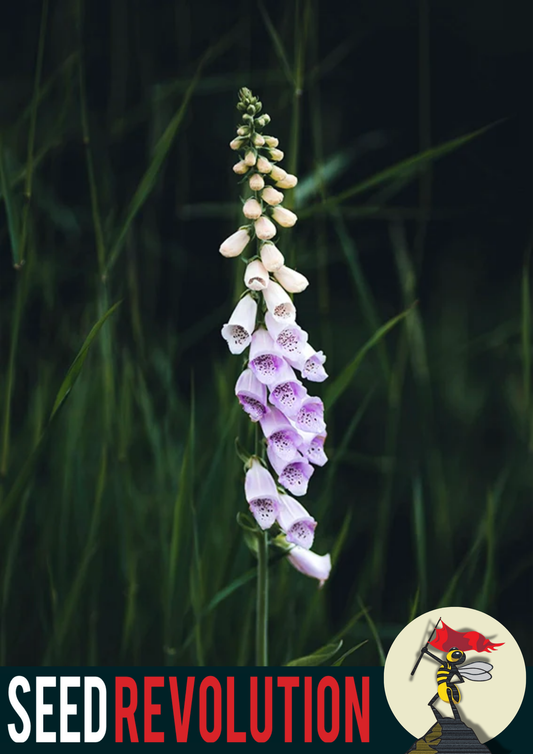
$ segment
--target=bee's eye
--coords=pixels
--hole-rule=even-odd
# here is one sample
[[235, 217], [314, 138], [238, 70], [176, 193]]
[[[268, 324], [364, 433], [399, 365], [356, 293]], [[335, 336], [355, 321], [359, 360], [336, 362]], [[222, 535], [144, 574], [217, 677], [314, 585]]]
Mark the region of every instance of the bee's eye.
[[455, 651], [452, 656], [455, 658], [459, 658], [461, 656], [461, 652], [457, 651]]

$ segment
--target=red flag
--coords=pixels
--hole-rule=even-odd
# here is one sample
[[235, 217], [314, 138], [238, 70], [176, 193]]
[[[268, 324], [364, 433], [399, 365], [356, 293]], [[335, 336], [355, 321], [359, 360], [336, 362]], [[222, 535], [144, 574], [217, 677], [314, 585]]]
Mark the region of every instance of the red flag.
[[487, 639], [480, 633], [475, 631], [459, 632], [452, 629], [441, 620], [443, 628], [437, 628], [436, 634], [436, 638], [430, 642], [430, 645], [442, 651], [447, 652], [454, 647], [464, 652], [473, 650], [479, 652], [491, 652], [504, 643], [494, 643]]

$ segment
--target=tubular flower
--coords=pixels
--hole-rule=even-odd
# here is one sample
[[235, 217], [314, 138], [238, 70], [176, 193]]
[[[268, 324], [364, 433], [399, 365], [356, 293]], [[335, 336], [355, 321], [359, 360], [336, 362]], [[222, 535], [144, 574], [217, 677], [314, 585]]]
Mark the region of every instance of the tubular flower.
[[325, 582], [329, 577], [331, 569], [331, 558], [329, 554], [321, 556], [300, 546], [296, 545], [289, 553], [287, 557], [290, 563], [299, 571], [305, 575], [319, 580], [319, 587], [322, 587]]
[[272, 466], [278, 475], [278, 483], [297, 496], [304, 496], [307, 492], [308, 482], [314, 471], [313, 466], [299, 453], [295, 458], [288, 462], [285, 461], [276, 454], [272, 444], [267, 447], [267, 456]]
[[249, 262], [246, 268], [244, 279], [245, 284], [250, 290], [259, 291], [266, 289], [269, 284], [269, 276], [267, 271], [259, 260], [254, 260]]
[[272, 242], [262, 244], [260, 253], [262, 262], [268, 272], [274, 272], [284, 265], [284, 260], [283, 255]]
[[277, 409], [273, 407], [268, 411], [260, 421], [261, 428], [268, 442], [268, 447], [272, 447], [277, 456], [285, 461], [289, 461], [295, 459], [298, 455], [298, 449], [302, 442], [302, 437], [300, 432], [293, 427], [288, 419]]
[[225, 240], [221, 245], [219, 250], [222, 255], [226, 257], [234, 257], [239, 256], [250, 241], [250, 236], [247, 229], [239, 229]]
[[[284, 535], [271, 541], [286, 550], [285, 542], [292, 546], [286, 558], [299, 571], [319, 580], [321, 586], [329, 576], [331, 563], [329, 555], [320, 556], [310, 551], [317, 523], [303, 505], [291, 496], [302, 497], [307, 493], [309, 482], [315, 470], [327, 462], [324, 446], [326, 435], [323, 404], [320, 398], [311, 396], [293, 370], [299, 370], [302, 378], [319, 383], [328, 377], [323, 367], [325, 355], [309, 346], [308, 335], [296, 321], [296, 309], [290, 294], [301, 293], [310, 283], [303, 274], [285, 266], [284, 255], [273, 240], [280, 229], [293, 227], [297, 220], [296, 214], [281, 205], [285, 195], [277, 189], [290, 189], [297, 185], [297, 178], [277, 164], [284, 157], [277, 138], [260, 133], [271, 120], [249, 89], [240, 89], [237, 108], [242, 114], [242, 121], [230, 146], [240, 159], [232, 169], [239, 175], [245, 175], [243, 203], [243, 213], [250, 224], [239, 229], [223, 242], [219, 252], [226, 257], [239, 257], [255, 235], [257, 248], [247, 256], [244, 284], [251, 291], [240, 299], [221, 333], [233, 354], [243, 354], [249, 346], [247, 362], [235, 386], [235, 393], [243, 409], [260, 428], [266, 441], [266, 457], [251, 456], [245, 463], [245, 496], [251, 512], [262, 531], [277, 525]], [[277, 484], [267, 467], [266, 458], [277, 480]]]
[[304, 401], [307, 397], [307, 390], [297, 378], [293, 370], [288, 364], [284, 363], [282, 367], [278, 372], [275, 379], [269, 384], [270, 392], [269, 400], [271, 404], [277, 408], [288, 417], [296, 417], [301, 408]]
[[274, 224], [268, 217], [262, 216], [256, 220], [254, 225], [257, 238], [263, 240], [268, 240], [272, 238], [276, 235], [276, 228]]
[[261, 420], [269, 411], [267, 404], [267, 393], [265, 385], [258, 381], [251, 369], [245, 369], [238, 378], [235, 388], [235, 392], [240, 404], [253, 422]]
[[314, 538], [314, 532], [317, 525], [316, 521], [308, 512], [303, 505], [288, 495], [280, 494], [280, 505], [277, 519], [281, 529], [285, 533], [287, 542], [297, 545], [309, 550], [312, 546]]
[[297, 428], [307, 432], [312, 432], [316, 434], [320, 434], [326, 432], [326, 425], [324, 421], [324, 408], [323, 403], [319, 397], [308, 397], [303, 400], [297, 412], [294, 420]]
[[231, 353], [236, 354], [240, 354], [250, 345], [255, 327], [257, 311], [257, 303], [250, 293], [239, 301], [232, 314], [228, 323], [223, 326], [222, 331], [222, 336], [227, 342]]
[[258, 173], [254, 173], [249, 180], [249, 186], [252, 191], [258, 191], [262, 190], [265, 184], [262, 176]]
[[255, 220], [261, 217], [262, 211], [261, 204], [254, 198], [249, 198], [243, 206], [243, 213], [246, 218]]
[[280, 502], [276, 486], [274, 481], [267, 469], [263, 467], [258, 459], [252, 459], [251, 465], [246, 474], [245, 481], [245, 496], [251, 511], [258, 524], [263, 529], [269, 529], [275, 521], [279, 511]]
[[300, 451], [314, 466], [324, 466], [327, 462], [327, 457], [324, 451], [324, 446], [326, 435], [316, 435], [312, 433], [305, 432], [300, 430], [301, 445], [299, 447]]
[[267, 186], [262, 192], [261, 196], [264, 201], [271, 206], [275, 206], [279, 204], [283, 201], [284, 196], [282, 192], [278, 191], [271, 186]]
[[268, 385], [275, 381], [282, 371], [285, 364], [284, 358], [276, 352], [275, 343], [267, 330], [263, 328], [259, 328], [254, 333], [252, 339], [249, 356], [249, 367], [253, 372], [259, 381]]
[[308, 279], [304, 275], [284, 265], [274, 272], [276, 280], [290, 293], [300, 293], [308, 287], [309, 283]]
[[271, 280], [269, 285], [263, 295], [268, 311], [276, 322], [294, 322], [296, 317], [296, 310], [290, 298], [283, 288], [277, 283]]
[[270, 334], [274, 340], [278, 349], [289, 362], [291, 366], [294, 359], [298, 365], [301, 362], [308, 337], [308, 335], [300, 326], [295, 323], [281, 323], [275, 320], [272, 314], [267, 311], [265, 318], [265, 323]]
[[296, 214], [289, 210], [280, 206], [276, 206], [272, 212], [272, 216], [275, 221], [282, 227], [286, 228], [294, 226], [298, 219]]
[[291, 174], [286, 173], [284, 178], [277, 181], [276, 186], [279, 188], [288, 189], [292, 189], [297, 185], [298, 181], [297, 177]]

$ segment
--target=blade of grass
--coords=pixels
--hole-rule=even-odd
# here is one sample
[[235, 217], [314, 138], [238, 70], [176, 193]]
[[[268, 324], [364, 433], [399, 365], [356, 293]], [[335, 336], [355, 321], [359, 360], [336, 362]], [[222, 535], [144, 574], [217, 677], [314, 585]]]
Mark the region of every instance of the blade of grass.
[[391, 330], [409, 314], [414, 309], [414, 304], [400, 314], [392, 318], [377, 330], [371, 338], [365, 343], [352, 360], [330, 384], [326, 393], [325, 401], [328, 405], [330, 409], [345, 391], [350, 384], [366, 354]]
[[458, 149], [504, 121], [500, 120], [462, 136], [451, 140], [424, 152], [410, 157], [380, 172], [360, 183], [335, 196], [330, 197], [323, 202], [315, 204], [299, 213], [299, 218], [304, 218], [313, 214], [336, 206], [350, 198], [364, 192], [373, 187], [400, 177], [409, 176], [413, 177], [430, 162], [435, 160]]

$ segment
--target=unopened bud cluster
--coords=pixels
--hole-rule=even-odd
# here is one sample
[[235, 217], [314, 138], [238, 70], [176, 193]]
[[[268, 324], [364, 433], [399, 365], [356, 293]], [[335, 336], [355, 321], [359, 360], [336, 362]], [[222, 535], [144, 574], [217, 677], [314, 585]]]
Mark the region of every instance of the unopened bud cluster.
[[245, 223], [221, 244], [220, 253], [226, 257], [238, 257], [255, 237], [257, 244], [256, 254], [247, 259], [244, 282], [247, 289], [221, 332], [232, 353], [240, 354], [249, 348], [247, 365], [237, 381], [235, 391], [239, 401], [252, 421], [260, 423], [266, 441], [268, 461], [278, 479], [276, 483], [265, 462], [254, 456], [248, 461], [245, 482], [245, 494], [250, 509], [261, 529], [268, 529], [276, 524], [284, 534], [286, 546], [292, 546], [287, 558], [297, 570], [324, 583], [329, 576], [331, 565], [330, 554], [320, 556], [310, 550], [317, 522], [301, 504], [287, 493], [300, 497], [306, 494], [309, 480], [316, 466], [323, 466], [327, 461], [324, 449], [326, 430], [322, 400], [310, 395], [296, 372], [304, 379], [313, 382], [321, 382], [328, 377], [323, 367], [326, 357], [308, 343], [308, 335], [296, 322], [296, 309], [289, 294], [300, 293], [310, 284], [304, 275], [288, 267], [275, 239], [278, 229], [292, 227], [297, 221], [296, 214], [282, 205], [285, 190], [295, 187], [298, 179], [278, 165], [284, 156], [276, 137], [264, 134], [263, 129], [271, 122], [268, 114], [262, 112], [262, 103], [244, 87], [239, 93], [238, 109], [242, 114], [236, 137], [229, 144], [240, 158], [233, 168], [235, 173], [242, 176], [249, 190], [242, 207]]

